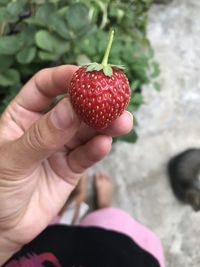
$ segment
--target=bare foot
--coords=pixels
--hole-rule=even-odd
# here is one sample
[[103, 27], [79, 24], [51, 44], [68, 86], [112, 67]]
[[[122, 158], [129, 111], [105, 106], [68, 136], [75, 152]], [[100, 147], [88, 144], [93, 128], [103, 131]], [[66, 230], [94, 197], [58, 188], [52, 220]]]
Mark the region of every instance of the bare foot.
[[68, 199], [64, 205], [61, 211], [60, 210], [60, 214], [62, 214], [72, 202], [75, 202], [78, 207], [80, 206], [81, 202], [84, 202], [86, 198], [87, 188], [87, 173], [86, 173], [82, 176], [81, 176], [80, 180], [76, 187], [75, 188], [72, 192]]
[[109, 207], [111, 206], [112, 198], [113, 185], [112, 184], [112, 178], [109, 176], [105, 174], [99, 172], [95, 174], [95, 181], [96, 199], [96, 208], [99, 209]]
[[87, 186], [87, 173], [85, 173], [80, 179], [80, 180], [76, 188], [75, 189], [74, 195], [76, 202], [80, 203], [85, 201], [86, 200]]

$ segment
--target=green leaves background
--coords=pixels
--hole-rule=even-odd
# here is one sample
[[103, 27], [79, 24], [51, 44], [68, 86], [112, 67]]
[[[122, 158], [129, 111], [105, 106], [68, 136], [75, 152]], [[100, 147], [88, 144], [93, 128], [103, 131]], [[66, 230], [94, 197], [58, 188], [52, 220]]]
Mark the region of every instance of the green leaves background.
[[[84, 64], [90, 62], [101, 62], [106, 44], [110, 28], [115, 28], [115, 38], [108, 63], [126, 66], [126, 73], [131, 83], [132, 97], [129, 107], [130, 112], [138, 109], [143, 102], [141, 91], [141, 85], [151, 83], [157, 90], [161, 89], [156, 79], [160, 72], [159, 66], [154, 60], [154, 53], [146, 36], [147, 18], [148, 11], [151, 4], [151, 0], [129, 0], [125, 1], [107, 0], [29, 0], [12, 1], [0, 0], [0, 111], [1, 113], [10, 100], [18, 91], [23, 84], [36, 72], [41, 68], [54, 66], [62, 64]], [[123, 137], [129, 141], [135, 141], [136, 137], [135, 131], [131, 136]]]

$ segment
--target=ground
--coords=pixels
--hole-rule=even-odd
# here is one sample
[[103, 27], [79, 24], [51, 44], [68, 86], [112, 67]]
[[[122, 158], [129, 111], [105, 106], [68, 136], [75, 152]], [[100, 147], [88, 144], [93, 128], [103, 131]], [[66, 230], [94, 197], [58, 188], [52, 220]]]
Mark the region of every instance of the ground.
[[154, 4], [150, 11], [149, 20], [148, 35], [155, 50], [157, 59], [161, 67], [160, 81], [161, 85], [161, 92], [157, 92], [147, 86], [143, 90], [145, 103], [135, 115], [139, 122], [138, 132], [139, 138], [136, 144], [119, 143], [115, 144], [112, 153], [102, 162], [96, 165], [90, 172], [90, 177], [97, 170], [104, 170], [114, 177], [115, 190], [113, 201], [113, 205], [127, 211], [138, 220], [156, 232], [162, 241], [164, 247], [166, 260], [166, 267], [177, 267], [200, 266], [200, 254], [199, 250], [200, 242], [200, 212], [196, 213], [188, 206], [178, 202], [171, 191], [166, 172], [166, 163], [171, 156], [190, 147], [200, 147], [200, 44], [200, 29], [199, 25], [200, 11], [200, 2], [196, 0], [174, 0], [164, 5]]

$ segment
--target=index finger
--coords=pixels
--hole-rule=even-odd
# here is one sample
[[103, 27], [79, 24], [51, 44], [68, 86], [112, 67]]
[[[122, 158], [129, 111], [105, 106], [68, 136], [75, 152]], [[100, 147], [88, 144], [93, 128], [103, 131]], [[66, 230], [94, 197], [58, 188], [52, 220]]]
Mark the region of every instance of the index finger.
[[30, 111], [40, 112], [49, 106], [49, 105], [53, 100], [56, 96], [66, 93], [70, 85], [71, 80], [74, 73], [79, 67], [72, 65], [62, 65], [62, 66], [44, 69], [40, 71], [35, 75], [27, 82], [19, 93], [14, 100], [17, 104]]

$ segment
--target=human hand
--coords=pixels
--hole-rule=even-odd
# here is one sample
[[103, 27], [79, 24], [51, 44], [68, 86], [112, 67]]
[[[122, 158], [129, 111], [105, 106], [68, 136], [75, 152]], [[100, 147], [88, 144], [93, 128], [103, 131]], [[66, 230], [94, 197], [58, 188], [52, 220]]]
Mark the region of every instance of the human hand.
[[68, 65], [47, 69], [45, 69], [36, 74], [22, 89], [12, 102], [9, 105], [3, 114], [0, 121], [0, 240], [0, 265], [4, 262], [15, 252], [39, 234], [51, 221], [58, 213], [74, 188], [85, 170], [106, 156], [109, 152], [111, 148], [112, 136], [120, 135], [128, 133], [132, 127], [132, 118], [131, 114], [125, 111], [113, 124], [103, 131], [97, 132], [80, 122], [73, 110], [68, 98], [62, 99], [53, 109], [46, 113], [44, 111], [57, 95], [64, 94], [69, 86], [73, 73], [77, 70], [76, 66]]

